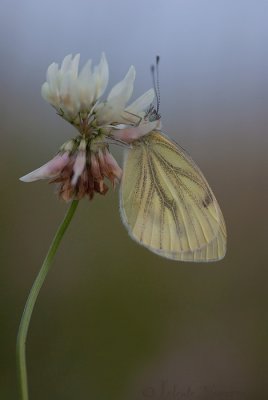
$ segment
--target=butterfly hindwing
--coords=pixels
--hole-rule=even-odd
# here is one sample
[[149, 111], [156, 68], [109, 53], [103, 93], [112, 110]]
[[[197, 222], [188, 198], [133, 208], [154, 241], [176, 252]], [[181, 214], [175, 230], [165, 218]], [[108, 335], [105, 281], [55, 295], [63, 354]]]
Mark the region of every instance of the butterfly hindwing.
[[164, 257], [176, 260], [191, 261], [209, 261], [218, 260], [224, 257], [226, 249], [226, 230], [222, 214], [218, 204], [206, 180], [200, 170], [182, 148], [170, 140], [164, 134], [154, 131], [132, 144], [132, 148], [126, 153], [120, 192], [120, 207], [122, 219], [132, 238], [152, 251]]

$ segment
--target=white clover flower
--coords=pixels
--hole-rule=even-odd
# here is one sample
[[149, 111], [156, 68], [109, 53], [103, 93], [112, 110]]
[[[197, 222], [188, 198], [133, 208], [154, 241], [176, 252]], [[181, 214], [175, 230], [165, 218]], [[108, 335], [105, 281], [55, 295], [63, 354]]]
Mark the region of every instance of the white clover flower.
[[128, 144], [142, 136], [159, 127], [160, 123], [159, 119], [150, 118], [152, 114], [148, 111], [154, 99], [154, 90], [150, 89], [130, 105], [126, 106], [132, 94], [136, 72], [135, 68], [131, 66], [124, 79], [113, 87], [107, 97], [106, 101], [101, 98], [108, 84], [109, 74], [108, 63], [103, 53], [100, 62], [92, 71], [91, 60], [86, 63], [79, 73], [78, 71], [80, 54], [73, 56], [69, 55], [64, 58], [60, 68], [57, 63], [52, 63], [47, 69], [47, 80], [42, 86], [41, 92], [44, 99], [52, 105], [60, 116], [72, 124], [79, 132], [78, 136], [62, 145], [57, 155], [43, 166], [20, 178], [23, 182], [30, 182], [42, 179], [48, 179], [59, 184], [58, 189], [59, 196], [65, 200], [80, 199], [86, 195], [92, 198], [95, 192], [105, 194], [108, 189], [103, 178], [107, 178], [114, 184], [121, 179], [122, 171], [118, 164], [109, 151], [108, 138]]
[[82, 113], [90, 112], [93, 105], [105, 91], [108, 82], [109, 74], [108, 66], [104, 53], [102, 56], [99, 65], [94, 68], [94, 71], [91, 70], [91, 60], [88, 61], [78, 75], [78, 68], [80, 56], [78, 53], [73, 59], [71, 55], [66, 56], [63, 61], [60, 70], [58, 64], [52, 62], [47, 71], [47, 80], [42, 86], [41, 91], [43, 98], [56, 108], [57, 111], [66, 119], [71, 122], [77, 117], [79, 112]]

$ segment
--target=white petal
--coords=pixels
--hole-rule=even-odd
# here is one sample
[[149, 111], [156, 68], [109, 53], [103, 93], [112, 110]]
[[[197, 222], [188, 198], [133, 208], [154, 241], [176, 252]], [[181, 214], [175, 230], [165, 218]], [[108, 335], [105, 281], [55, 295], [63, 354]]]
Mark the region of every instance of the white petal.
[[61, 65], [61, 69], [60, 69], [63, 74], [67, 72], [70, 69], [72, 61], [72, 54], [70, 54], [66, 56], [63, 60]]
[[153, 101], [155, 96], [155, 92], [154, 89], [150, 89], [137, 99], [130, 105], [126, 108], [126, 111], [128, 111], [136, 115], [143, 111], [144, 111], [149, 108]]
[[124, 110], [125, 106], [133, 91], [133, 86], [135, 78], [135, 69], [132, 65], [128, 72], [123, 80], [113, 87], [109, 95], [108, 94], [107, 102], [100, 104], [97, 109], [97, 118], [100, 123], [115, 122], [121, 122], [121, 116]]
[[51, 160], [50, 161], [39, 168], [24, 176], [20, 178], [21, 181], [26, 182], [31, 182], [42, 179], [47, 179], [52, 178], [57, 176], [68, 163], [69, 161], [69, 154], [67, 153], [62, 153], [64, 154], [59, 154], [57, 155]]
[[74, 58], [71, 63], [70, 67], [70, 71], [73, 75], [76, 79], [78, 74], [78, 69], [80, 57], [80, 54], [76, 54]]
[[61, 106], [59, 97], [59, 93], [58, 90], [54, 91], [51, 89], [47, 82], [46, 82], [42, 85], [41, 90], [41, 94], [44, 99], [57, 109], [59, 110]]
[[54, 89], [55, 91], [58, 86], [58, 82], [59, 74], [58, 64], [57, 63], [53, 63], [48, 67], [47, 72], [47, 81], [50, 87]]
[[47, 82], [46, 82], [42, 85], [41, 90], [41, 94], [44, 99], [49, 102], [50, 102], [50, 94], [51, 96], [50, 88]]
[[91, 67], [92, 61], [90, 60], [88, 60], [81, 70], [81, 72], [79, 74], [79, 78], [80, 82], [82, 82], [86, 84], [91, 78], [92, 74]]
[[124, 79], [113, 87], [107, 99], [108, 102], [112, 102], [115, 104], [119, 104], [125, 106], [125, 105], [131, 96], [133, 91], [133, 87], [136, 73], [135, 68], [131, 66]]
[[101, 59], [99, 65], [95, 68], [94, 72], [94, 76], [96, 84], [96, 88], [95, 97], [97, 99], [103, 94], [107, 86], [109, 78], [109, 71], [108, 64], [106, 58], [105, 53], [102, 53]]
[[124, 108], [122, 105], [119, 105], [107, 102], [108, 103], [103, 103], [99, 104], [96, 108], [96, 117], [97, 119], [99, 124], [115, 123], [120, 123], [121, 119], [121, 115], [123, 114]]
[[93, 101], [95, 94], [95, 83], [93, 79], [93, 76], [91, 68], [91, 60], [89, 60], [84, 66], [81, 71], [79, 75], [78, 82], [78, 86], [79, 96], [80, 102], [82, 109], [89, 109]]
[[80, 106], [79, 95], [79, 89], [77, 79], [73, 76], [72, 72], [69, 71], [68, 73], [65, 73], [62, 79], [60, 93], [60, 105], [64, 112], [64, 113], [67, 112], [71, 118], [75, 116], [79, 110]]
[[81, 110], [82, 111], [87, 111], [91, 109], [94, 99], [95, 89], [92, 81], [88, 83], [86, 84], [88, 85], [79, 84], [79, 99]]
[[71, 85], [73, 80], [73, 76], [70, 72], [66, 72], [62, 77], [61, 85], [60, 90], [60, 95], [61, 97], [65, 96], [69, 94], [70, 88]]

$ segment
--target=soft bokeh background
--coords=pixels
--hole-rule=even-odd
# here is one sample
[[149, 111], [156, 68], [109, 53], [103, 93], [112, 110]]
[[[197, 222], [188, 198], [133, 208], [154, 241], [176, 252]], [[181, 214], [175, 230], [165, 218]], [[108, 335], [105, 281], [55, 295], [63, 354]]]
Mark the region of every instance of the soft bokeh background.
[[[60, 62], [66, 54], [81, 52], [83, 63], [90, 57], [98, 62], [101, 51], [106, 51], [110, 66], [110, 86], [121, 79], [131, 64], [136, 65], [137, 77], [134, 98], [152, 86], [149, 68], [157, 54], [161, 54], [161, 109], [164, 131], [186, 148], [202, 169], [220, 202], [227, 224], [229, 237], [227, 257], [221, 262], [208, 264], [177, 263], [162, 259], [131, 241], [120, 221], [118, 206], [118, 193], [111, 190], [108, 196], [95, 198], [92, 202], [82, 201], [53, 265], [34, 312], [28, 339], [28, 362], [31, 399], [177, 400], [182, 399], [267, 399], [267, 321], [268, 317], [267, 256], [268, 252], [267, 217], [268, 39], [268, 2], [264, 0], [175, 0], [159, 1], [87, 0], [69, 1], [1, 0], [0, 28], [1, 48], [0, 77], [1, 93], [1, 257], [0, 282], [0, 399], [18, 399], [15, 364], [15, 339], [19, 321], [27, 295], [54, 233], [66, 210], [66, 205], [56, 200], [52, 187], [43, 182], [24, 184], [18, 181], [18, 177], [46, 162], [74, 132], [41, 98], [40, 89], [48, 65], [54, 61]], [[122, 151], [115, 149], [119, 159]]]

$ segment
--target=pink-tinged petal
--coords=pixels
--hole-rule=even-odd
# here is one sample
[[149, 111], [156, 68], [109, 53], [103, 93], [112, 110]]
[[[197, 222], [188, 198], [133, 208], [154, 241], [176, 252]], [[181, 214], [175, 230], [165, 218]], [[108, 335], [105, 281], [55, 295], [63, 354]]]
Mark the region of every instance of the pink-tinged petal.
[[73, 168], [73, 175], [71, 183], [73, 187], [74, 186], [75, 186], [85, 167], [86, 163], [86, 142], [85, 140], [81, 140], [78, 151], [78, 154], [75, 160], [75, 162]]
[[99, 162], [95, 154], [93, 153], [91, 153], [91, 172], [94, 179], [98, 180], [102, 178]]
[[106, 164], [104, 158], [103, 150], [101, 149], [99, 149], [97, 155], [98, 153], [98, 159], [101, 172], [104, 173], [106, 172]]
[[59, 154], [57, 155], [51, 160], [50, 161], [39, 168], [24, 176], [20, 178], [21, 181], [26, 182], [31, 182], [36, 181], [42, 179], [48, 179], [56, 177], [68, 163], [69, 161], [69, 154], [67, 153], [62, 153], [64, 154]]
[[121, 140], [127, 143], [131, 143], [136, 140], [154, 130], [155, 129], [160, 129], [161, 124], [160, 120], [155, 120], [157, 121], [154, 121], [142, 124], [136, 127], [131, 127], [123, 129], [113, 131], [113, 137], [117, 139]]
[[105, 154], [104, 155], [104, 160], [109, 169], [113, 174], [113, 175], [117, 177], [118, 180], [120, 180], [122, 176], [122, 170], [119, 166], [117, 162], [110, 152], [106, 150]]

